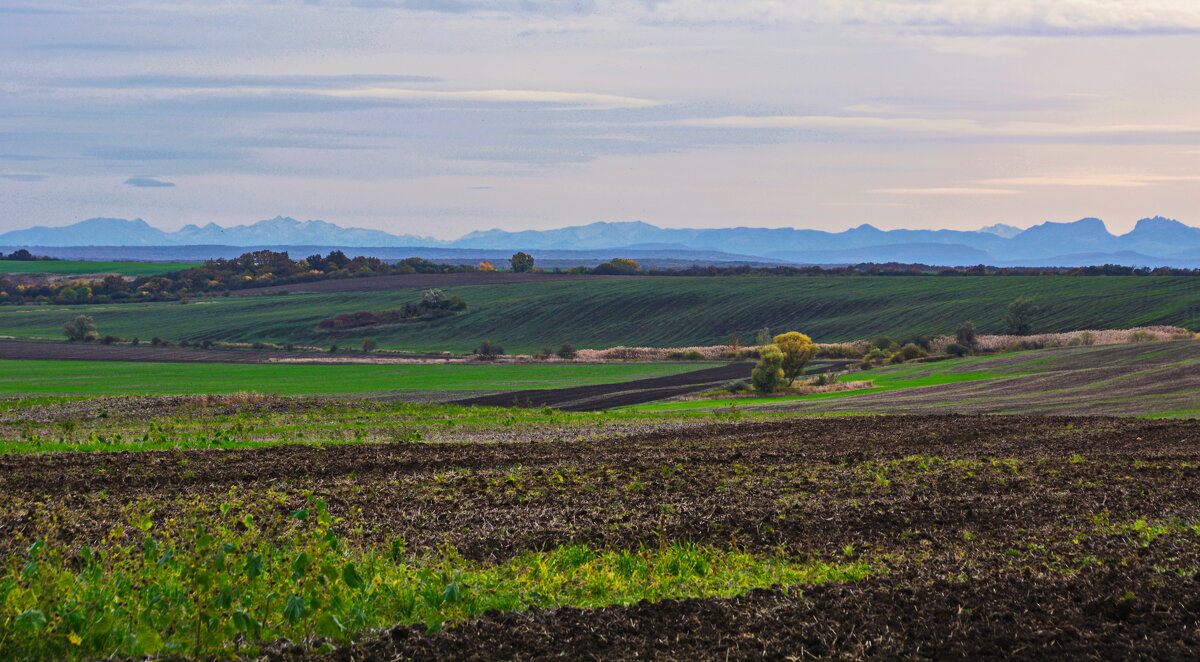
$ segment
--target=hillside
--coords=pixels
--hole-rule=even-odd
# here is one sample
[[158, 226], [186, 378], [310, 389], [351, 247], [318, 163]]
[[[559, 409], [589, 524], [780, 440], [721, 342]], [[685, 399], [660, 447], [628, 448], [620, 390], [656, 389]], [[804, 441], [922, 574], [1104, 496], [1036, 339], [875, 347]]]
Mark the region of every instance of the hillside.
[[317, 331], [317, 322], [342, 314], [395, 308], [420, 297], [418, 289], [205, 299], [185, 305], [174, 303], [64, 307], [0, 307], [0, 335], [60, 337], [62, 322], [79, 313], [93, 316], [101, 333], [148, 338], [248, 341], [350, 346], [369, 335], [383, 347], [427, 351], [471, 352], [486, 337], [502, 343], [509, 351], [529, 351], [568, 340], [579, 347], [707, 345], [725, 342], [735, 331], [749, 344], [759, 329], [801, 330], [824, 342], [869, 338], [884, 333], [896, 336], [949, 333], [963, 320], [972, 319], [983, 333], [1001, 331], [1005, 305], [1024, 295], [1047, 307], [1033, 330], [1043, 332], [1165, 324], [1200, 328], [1200, 279], [1168, 277], [815, 277], [677, 278], [655, 277], [478, 285], [446, 288], [447, 294], [460, 296], [469, 304], [467, 312], [429, 322], [392, 325], [330, 334]]
[[992, 357], [978, 357], [924, 365], [891, 367], [855, 375], [853, 379], [873, 378], [880, 388], [858, 394], [852, 393], [751, 406], [753, 410], [807, 412], [873, 413], [1022, 414], [1118, 415], [1195, 417], [1200, 414], [1200, 342], [1189, 340], [1100, 347], [1057, 348]]

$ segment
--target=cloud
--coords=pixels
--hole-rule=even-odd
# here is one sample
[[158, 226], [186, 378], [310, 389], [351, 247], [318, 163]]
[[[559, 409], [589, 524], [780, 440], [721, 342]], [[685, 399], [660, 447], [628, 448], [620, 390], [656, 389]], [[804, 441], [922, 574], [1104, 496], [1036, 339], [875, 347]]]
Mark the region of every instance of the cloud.
[[13, 173], [11, 174], [0, 174], [0, 179], [4, 179], [23, 182], [34, 182], [46, 179], [46, 175], [17, 173]]
[[1200, 181], [1200, 176], [1176, 176], [1129, 174], [1092, 174], [1079, 176], [1035, 176], [978, 180], [978, 183], [1002, 186], [1038, 186], [1126, 188], [1143, 187], [1178, 182], [1191, 182]]
[[176, 89], [233, 88], [332, 88], [366, 84], [407, 83], [433, 83], [442, 80], [435, 77], [412, 75], [377, 74], [323, 75], [248, 75], [226, 76], [198, 76], [163, 74], [145, 74], [141, 75], [79, 78], [59, 81], [69, 86], [99, 88], [153, 88]]
[[145, 188], [175, 187], [175, 183], [159, 179], [146, 177], [136, 177], [125, 180], [124, 184], [135, 187]]
[[992, 122], [959, 118], [944, 118], [814, 115], [790, 115], [756, 116], [737, 115], [705, 118], [690, 118], [656, 123], [662, 125], [717, 129], [772, 129], [779, 130], [872, 131], [909, 134], [921, 134], [968, 138], [1058, 138], [1196, 134], [1200, 138], [1200, 124], [1111, 124], [1107, 125], [1021, 121]]
[[385, 10], [440, 14], [539, 17], [600, 17], [653, 25], [726, 25], [769, 26], [814, 23], [905, 30], [914, 32], [956, 36], [984, 36], [1007, 35], [1036, 37], [1183, 34], [1200, 32], [1200, 3], [1190, 0], [950, 0], [738, 0], [577, 0], [564, 2], [551, 0], [306, 0], [310, 4], [356, 8], [364, 11]]
[[933, 188], [893, 188], [875, 189], [867, 192], [875, 194], [898, 195], [943, 196], [974, 195], [1008, 195], [1021, 193], [1020, 191], [1007, 189], [970, 187], [935, 187]]

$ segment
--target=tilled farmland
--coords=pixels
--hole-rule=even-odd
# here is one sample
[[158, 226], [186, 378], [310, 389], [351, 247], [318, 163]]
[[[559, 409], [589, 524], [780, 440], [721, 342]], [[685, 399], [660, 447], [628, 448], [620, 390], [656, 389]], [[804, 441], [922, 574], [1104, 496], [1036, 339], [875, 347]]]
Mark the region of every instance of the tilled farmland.
[[[128, 452], [8, 456], [0, 460], [0, 546], [14, 568], [35, 544], [58, 552], [68, 568], [107, 547], [139, 550], [177, 544], [176, 556], [184, 555], [188, 522], [203, 521], [206, 531], [220, 531], [227, 511], [254, 513], [229, 529], [228, 554], [246, 547], [248, 529], [288, 555], [300, 513], [320, 512], [321, 535], [357, 550], [404, 549], [393, 561], [414, 568], [451, 553], [458, 575], [521, 566], [556, 550], [585, 549], [591, 564], [602, 564], [609, 554], [678, 556], [678, 544], [715, 555], [702, 587], [676, 583], [642, 599], [540, 596], [534, 586], [508, 607], [492, 608], [484, 579], [437, 579], [431, 603], [455, 597], [455, 604], [416, 605], [408, 618], [386, 613], [352, 633], [321, 625], [322, 600], [234, 611], [223, 636], [220, 608], [205, 622], [228, 655], [274, 659], [592, 659], [831, 659], [964, 658], [1186, 659], [1200, 650], [1200, 423], [1104, 418], [914, 416], [831, 418], [671, 426], [583, 440], [419, 443], [279, 446], [249, 450]], [[747, 580], [734, 588], [717, 588], [726, 551], [823, 572], [811, 580]], [[253, 633], [286, 632], [287, 618], [303, 624], [311, 606], [313, 624], [290, 636], [253, 640]], [[368, 562], [345, 580], [360, 593]], [[20, 579], [3, 585], [21, 597]], [[184, 657], [204, 640], [174, 650]]]

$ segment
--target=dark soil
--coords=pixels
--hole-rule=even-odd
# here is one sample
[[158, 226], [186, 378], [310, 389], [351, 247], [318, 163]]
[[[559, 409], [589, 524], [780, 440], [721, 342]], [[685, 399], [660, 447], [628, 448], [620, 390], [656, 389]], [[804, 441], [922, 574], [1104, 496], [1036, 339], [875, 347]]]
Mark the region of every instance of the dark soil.
[[551, 389], [526, 390], [488, 395], [459, 400], [454, 404], [502, 407], [551, 407], [566, 411], [595, 411], [665, 399], [719, 385], [735, 379], [747, 379], [754, 364], [748, 363], [731, 363], [726, 365], [674, 375], [609, 384]]
[[[762, 589], [734, 599], [691, 599], [587, 610], [567, 608], [531, 613], [498, 613], [428, 636], [422, 627], [396, 628], [371, 641], [323, 656], [327, 661], [398, 660], [753, 660], [863, 659], [982, 660], [1189, 660], [1200, 656], [1200, 581], [1194, 576], [1165, 575], [1154, 580], [1143, 571], [1116, 566], [1073, 577], [1047, 578], [1019, 574], [993, 581], [923, 581], [925, 577], [898, 574], [857, 583], [811, 587], [798, 596]], [[1124, 597], [1132, 585], [1140, 589], [1134, 597]]]
[[[754, 659], [1196, 659], [1200, 643], [1200, 422], [1051, 416], [906, 416], [743, 421], [661, 429], [610, 437], [600, 428], [592, 440], [509, 443], [285, 446], [245, 451], [188, 451], [0, 457], [0, 551], [15, 553], [36, 537], [82, 546], [102, 539], [131, 507], [153, 507], [156, 531], [199, 502], [221, 504], [235, 490], [248, 508], [263, 507], [262, 526], [281, 521], [311, 493], [326, 502], [342, 533], [360, 544], [385, 544], [400, 537], [414, 554], [453, 546], [468, 559], [499, 560], [569, 542], [624, 549], [682, 540], [831, 563], [864, 562], [880, 569], [871, 579], [845, 584], [760, 590], [741, 597], [486, 616], [430, 635], [421, 627], [393, 629], [326, 656], [329, 660]], [[268, 657], [279, 660], [304, 656], [279, 648]]]

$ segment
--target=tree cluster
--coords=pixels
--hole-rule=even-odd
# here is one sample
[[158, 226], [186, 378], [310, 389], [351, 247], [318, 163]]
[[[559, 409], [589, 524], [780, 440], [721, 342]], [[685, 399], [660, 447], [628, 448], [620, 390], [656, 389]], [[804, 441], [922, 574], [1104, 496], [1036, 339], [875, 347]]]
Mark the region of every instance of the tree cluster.
[[324, 331], [337, 331], [363, 327], [419, 321], [426, 321], [447, 316], [466, 309], [466, 302], [457, 296], [448, 297], [439, 289], [426, 290], [420, 301], [407, 303], [402, 308], [380, 311], [361, 311], [342, 315], [321, 321], [317, 326]]
[[46, 256], [38, 256], [34, 255], [25, 249], [18, 249], [7, 255], [0, 251], [0, 260], [25, 261], [55, 261], [58, 259]]
[[478, 270], [475, 266], [438, 264], [416, 257], [389, 264], [377, 258], [361, 256], [350, 258], [340, 251], [333, 251], [327, 255], [315, 254], [299, 260], [292, 260], [288, 253], [261, 250], [243, 254], [236, 258], [210, 260], [199, 266], [171, 273], [128, 280], [119, 276], [109, 276], [104, 279], [85, 283], [49, 283], [37, 285], [21, 285], [0, 277], [0, 303], [100, 303], [112, 301], [150, 301], [177, 300], [199, 295], [210, 295], [257, 287], [287, 285], [321, 280], [395, 274], [472, 272]]

